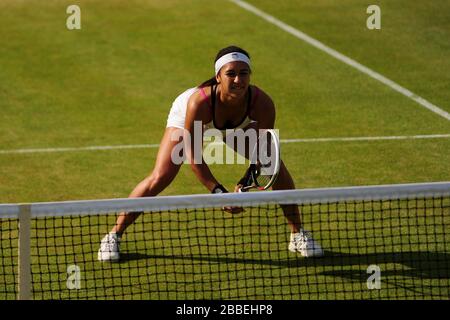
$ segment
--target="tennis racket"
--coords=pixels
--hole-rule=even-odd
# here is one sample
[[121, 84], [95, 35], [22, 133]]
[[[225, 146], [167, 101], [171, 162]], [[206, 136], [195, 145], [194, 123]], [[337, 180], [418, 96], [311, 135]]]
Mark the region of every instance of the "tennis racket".
[[279, 138], [275, 130], [271, 129], [266, 129], [260, 134], [251, 154], [250, 160], [250, 164], [244, 175], [238, 183], [238, 185], [241, 185], [239, 192], [245, 192], [251, 189], [266, 190], [270, 188], [275, 182], [278, 176], [281, 161], [280, 156], [280, 145]]

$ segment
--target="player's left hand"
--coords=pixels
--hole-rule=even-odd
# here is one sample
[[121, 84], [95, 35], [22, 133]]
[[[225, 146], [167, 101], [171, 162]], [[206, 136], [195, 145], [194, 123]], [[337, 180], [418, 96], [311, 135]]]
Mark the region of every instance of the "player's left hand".
[[[241, 213], [245, 211], [245, 209], [241, 207], [235, 207], [227, 206], [229, 207], [224, 207], [223, 210], [227, 212], [232, 214], [236, 214]], [[235, 186], [234, 191], [235, 192], [241, 192], [240, 189], [243, 186], [239, 184]]]
[[236, 207], [226, 206], [228, 207], [223, 207], [223, 209], [224, 211], [232, 214], [236, 214], [241, 213], [245, 211], [242, 207]]

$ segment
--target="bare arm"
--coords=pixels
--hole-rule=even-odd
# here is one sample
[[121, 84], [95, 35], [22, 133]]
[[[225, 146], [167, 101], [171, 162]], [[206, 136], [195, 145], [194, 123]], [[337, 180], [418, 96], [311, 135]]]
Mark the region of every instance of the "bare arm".
[[258, 129], [274, 129], [275, 117], [276, 117], [275, 108], [274, 104], [271, 98], [265, 93], [261, 89], [260, 95], [255, 105], [252, 109], [250, 113], [251, 118], [257, 121]]
[[[205, 111], [205, 105], [203, 105], [194, 99], [190, 99], [188, 105], [186, 114], [184, 138], [186, 154], [187, 159], [194, 173], [201, 183], [211, 192], [218, 183], [208, 166], [205, 162], [202, 155], [203, 147], [203, 136], [198, 129], [203, 127], [203, 123], [208, 122], [208, 115]], [[197, 130], [193, 129], [197, 128]]]

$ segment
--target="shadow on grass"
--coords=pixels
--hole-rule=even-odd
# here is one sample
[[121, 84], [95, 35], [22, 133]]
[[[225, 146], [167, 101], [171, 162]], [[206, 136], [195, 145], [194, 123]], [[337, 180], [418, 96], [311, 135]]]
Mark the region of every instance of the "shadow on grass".
[[396, 267], [392, 270], [383, 272], [383, 276], [402, 276], [419, 278], [424, 279], [450, 279], [450, 254], [446, 253], [432, 252], [395, 252], [363, 254], [345, 254], [329, 251], [325, 251], [324, 257], [307, 258], [292, 254], [292, 258], [283, 259], [255, 258], [250, 259], [208, 255], [153, 255], [137, 253], [122, 253], [120, 263], [124, 263], [135, 260], [152, 259], [177, 260], [187, 260], [205, 262], [212, 264], [250, 264], [275, 267], [288, 268], [327, 267], [341, 267], [362, 266], [361, 271], [355, 270], [334, 270], [322, 272], [319, 274], [337, 276], [347, 278], [354, 280], [362, 280], [366, 281], [368, 276], [366, 270], [369, 265], [396, 264], [400, 264], [405, 267]]

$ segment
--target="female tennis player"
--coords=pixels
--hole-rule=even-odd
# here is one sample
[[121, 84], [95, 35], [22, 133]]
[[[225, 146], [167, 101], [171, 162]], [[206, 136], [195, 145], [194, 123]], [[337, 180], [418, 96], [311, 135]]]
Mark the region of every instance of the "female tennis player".
[[[130, 194], [129, 198], [156, 196], [166, 188], [175, 178], [182, 163], [174, 163], [172, 153], [177, 145], [181, 142], [185, 134], [194, 134], [194, 122], [201, 122], [204, 129], [215, 128], [223, 132], [227, 129], [273, 129], [275, 120], [275, 107], [271, 98], [262, 90], [255, 86], [250, 84], [251, 67], [249, 54], [244, 50], [235, 46], [230, 46], [219, 51], [215, 60], [215, 76], [196, 87], [188, 89], [176, 98], [169, 113], [167, 124], [158, 152], [155, 166], [151, 174], [138, 184]], [[288, 223], [291, 233], [288, 249], [293, 252], [299, 252], [306, 257], [323, 255], [323, 251], [319, 244], [312, 238], [310, 233], [302, 229], [298, 205], [283, 205], [282, 209]], [[98, 261], [117, 261], [120, 257], [119, 242], [126, 228], [136, 220], [140, 213], [123, 213], [119, 215], [115, 227], [103, 238], [98, 254]], [[228, 191], [216, 180], [205, 161], [192, 161], [194, 149], [187, 148], [186, 155], [193, 171], [201, 183], [212, 193], [223, 193]], [[281, 160], [280, 171], [272, 189], [277, 190], [295, 189], [294, 183], [285, 165]], [[224, 210], [233, 213], [241, 212], [243, 208], [233, 207], [228, 207]], [[237, 185], [234, 191], [238, 191], [241, 186]]]

